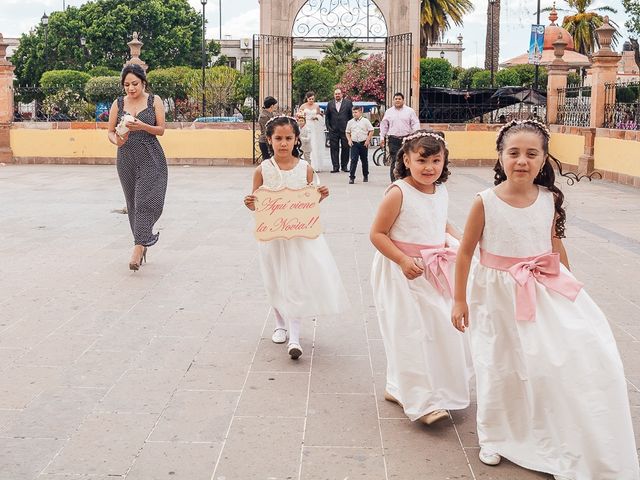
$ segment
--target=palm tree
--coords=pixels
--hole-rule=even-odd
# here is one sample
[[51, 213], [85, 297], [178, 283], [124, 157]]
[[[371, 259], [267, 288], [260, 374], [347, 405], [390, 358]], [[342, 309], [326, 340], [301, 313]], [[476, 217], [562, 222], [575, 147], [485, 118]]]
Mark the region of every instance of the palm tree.
[[322, 49], [321, 52], [325, 54], [326, 61], [337, 66], [340, 65], [345, 65], [351, 63], [355, 63], [363, 58], [364, 54], [361, 48], [357, 46], [355, 41], [351, 41], [346, 39], [338, 38], [328, 47]]
[[458, 26], [463, 25], [462, 17], [467, 13], [471, 12], [474, 8], [471, 0], [421, 0], [421, 34], [420, 43], [421, 57], [426, 57], [427, 53], [428, 45], [440, 41], [443, 37], [444, 33], [451, 28], [451, 21]]
[[[572, 10], [562, 9], [557, 9], [558, 11], [568, 13], [563, 19], [562, 27], [566, 29], [572, 36], [574, 41], [575, 50], [584, 55], [590, 55], [600, 46], [596, 31], [604, 22], [604, 18], [599, 12], [617, 13], [617, 10], [609, 6], [605, 6], [593, 9], [589, 9], [595, 0], [564, 0]], [[612, 40], [612, 46], [616, 46], [620, 37], [619, 31], [615, 31]], [[617, 30], [619, 27], [615, 22], [609, 21]], [[543, 11], [549, 11], [556, 7], [544, 8]]]
[[500, 43], [500, 26], [501, 0], [495, 0], [493, 3], [489, 0], [487, 10], [487, 25], [485, 47], [485, 69], [489, 70], [493, 67], [496, 71], [499, 65]]

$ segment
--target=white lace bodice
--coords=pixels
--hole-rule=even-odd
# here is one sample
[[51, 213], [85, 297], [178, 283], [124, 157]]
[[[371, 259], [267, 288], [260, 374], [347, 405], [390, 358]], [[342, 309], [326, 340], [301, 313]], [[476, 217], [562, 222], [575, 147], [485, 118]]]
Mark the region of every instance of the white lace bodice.
[[394, 182], [401, 190], [403, 198], [400, 212], [389, 233], [391, 239], [409, 243], [429, 245], [440, 245], [445, 243], [446, 228], [448, 213], [448, 192], [444, 185], [437, 185], [434, 194], [424, 194], [401, 179]]
[[535, 256], [551, 251], [551, 235], [555, 212], [553, 193], [544, 187], [539, 187], [539, 193], [535, 202], [528, 207], [522, 208], [512, 207], [497, 196], [492, 188], [479, 193], [482, 199], [484, 207], [485, 223], [480, 243], [481, 248], [490, 253], [503, 256], [520, 258]]
[[308, 163], [300, 159], [293, 169], [289, 170], [280, 170], [273, 159], [268, 159], [261, 163], [262, 168], [263, 186], [268, 189], [275, 190], [284, 188], [299, 189], [306, 187], [308, 185], [307, 178], [307, 169]]
[[302, 111], [308, 124], [312, 121], [316, 122], [319, 121], [319, 113], [318, 115], [317, 110], [315, 107], [310, 109], [310, 108], [305, 107]]

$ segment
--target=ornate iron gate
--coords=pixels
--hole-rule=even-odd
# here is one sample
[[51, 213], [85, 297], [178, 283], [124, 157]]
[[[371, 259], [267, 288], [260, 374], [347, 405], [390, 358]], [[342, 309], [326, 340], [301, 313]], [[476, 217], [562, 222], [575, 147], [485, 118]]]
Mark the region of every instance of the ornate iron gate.
[[406, 104], [411, 106], [412, 90], [412, 33], [403, 34], [391, 36], [386, 39], [386, 104], [387, 108], [392, 106], [394, 93], [401, 92], [405, 96]]
[[[293, 108], [292, 77], [293, 53], [293, 37], [289, 37], [258, 34], [253, 37], [253, 98], [259, 99], [253, 105], [253, 129], [254, 139], [253, 162], [258, 164], [261, 160], [258, 144], [259, 131], [257, 129], [257, 121], [265, 96], [274, 96], [278, 101], [278, 110], [284, 113], [291, 114]], [[258, 57], [260, 67], [258, 71], [257, 63]]]

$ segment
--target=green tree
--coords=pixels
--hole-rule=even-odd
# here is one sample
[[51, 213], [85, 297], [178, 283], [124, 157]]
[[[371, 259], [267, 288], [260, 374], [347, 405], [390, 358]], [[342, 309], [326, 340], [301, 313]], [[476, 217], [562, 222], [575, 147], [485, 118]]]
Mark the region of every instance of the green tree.
[[453, 69], [448, 60], [437, 58], [422, 58], [420, 61], [420, 87], [443, 87], [447, 88], [451, 87], [453, 76]]
[[459, 75], [458, 80], [458, 88], [463, 89], [469, 89], [473, 87], [473, 76], [478, 72], [483, 70], [475, 66], [470, 68], [466, 69]]
[[510, 68], [505, 68], [497, 72], [495, 76], [495, 82], [496, 86], [500, 87], [509, 86], [521, 86], [521, 78], [517, 71]]
[[[558, 11], [568, 13], [563, 19], [562, 26], [573, 36], [575, 50], [584, 55], [589, 55], [595, 51], [600, 46], [596, 31], [604, 22], [604, 18], [600, 12], [617, 13], [617, 10], [609, 6], [604, 6], [597, 8], [590, 9], [595, 0], [565, 0], [565, 2], [571, 10], [557, 8]], [[620, 37], [620, 33], [616, 31], [613, 36], [612, 45], [616, 46]], [[618, 26], [615, 22], [609, 21], [617, 30]], [[542, 9], [549, 12], [554, 7]]]
[[[20, 45], [12, 59], [16, 69], [15, 73], [21, 85], [36, 84], [44, 71], [52, 69], [66, 69], [87, 70], [95, 66], [107, 67], [119, 71], [129, 56], [128, 42], [133, 32], [138, 31], [144, 44], [141, 57], [152, 68], [178, 65], [199, 66], [201, 62], [201, 17], [187, 0], [95, 0], [78, 7], [71, 6], [65, 10], [53, 12], [50, 16], [48, 26], [38, 25], [34, 30], [21, 36]], [[80, 37], [85, 37], [86, 45], [81, 45]]]
[[639, 69], [640, 67], [640, 50], [637, 39], [640, 34], [640, 2], [637, 0], [622, 0], [622, 2], [627, 18], [625, 25], [632, 35], [630, 39], [635, 55], [635, 61]]
[[328, 68], [334, 68], [341, 65], [345, 65], [359, 61], [364, 57], [364, 53], [361, 48], [356, 45], [356, 42], [341, 38], [337, 38], [334, 42], [320, 51], [325, 54], [323, 65]]
[[[236, 106], [237, 90], [237, 82], [241, 72], [226, 66], [217, 66], [205, 69], [205, 97], [206, 101], [207, 115], [223, 116], [232, 114]], [[199, 102], [202, 97], [202, 79], [201, 72], [197, 70], [192, 70], [185, 80], [188, 97]]]
[[486, 70], [479, 70], [474, 73], [472, 77], [472, 88], [489, 88], [491, 85], [491, 75], [490, 71]]
[[471, 0], [421, 0], [420, 6], [421, 12], [420, 20], [421, 24], [420, 41], [421, 57], [426, 57], [427, 53], [428, 45], [440, 41], [443, 37], [444, 33], [451, 28], [451, 21], [457, 26], [464, 24], [462, 20], [464, 15], [471, 12], [474, 8]]
[[333, 95], [333, 91], [337, 81], [334, 73], [321, 65], [316, 60], [310, 59], [306, 59], [294, 63], [293, 72], [293, 88], [294, 102], [300, 102], [304, 101], [304, 96], [307, 91], [314, 91], [316, 95], [316, 100], [321, 101], [331, 99]]

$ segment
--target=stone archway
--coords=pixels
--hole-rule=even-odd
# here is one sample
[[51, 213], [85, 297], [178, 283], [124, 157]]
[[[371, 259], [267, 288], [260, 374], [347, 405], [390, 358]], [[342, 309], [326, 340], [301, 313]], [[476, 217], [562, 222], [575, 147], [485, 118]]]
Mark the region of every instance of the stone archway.
[[[411, 92], [406, 92], [406, 95], [411, 97], [410, 104], [418, 111], [419, 90], [420, 32], [420, 3], [416, 0], [372, 0], [386, 20], [387, 34], [390, 37], [406, 34], [411, 34], [412, 41], [411, 52]], [[318, 3], [324, 0], [261, 0], [260, 17], [260, 34], [281, 37], [294, 37], [293, 28], [295, 20], [302, 8], [309, 3]], [[283, 61], [281, 74], [286, 77], [290, 76], [290, 71], [284, 69], [291, 68]]]

